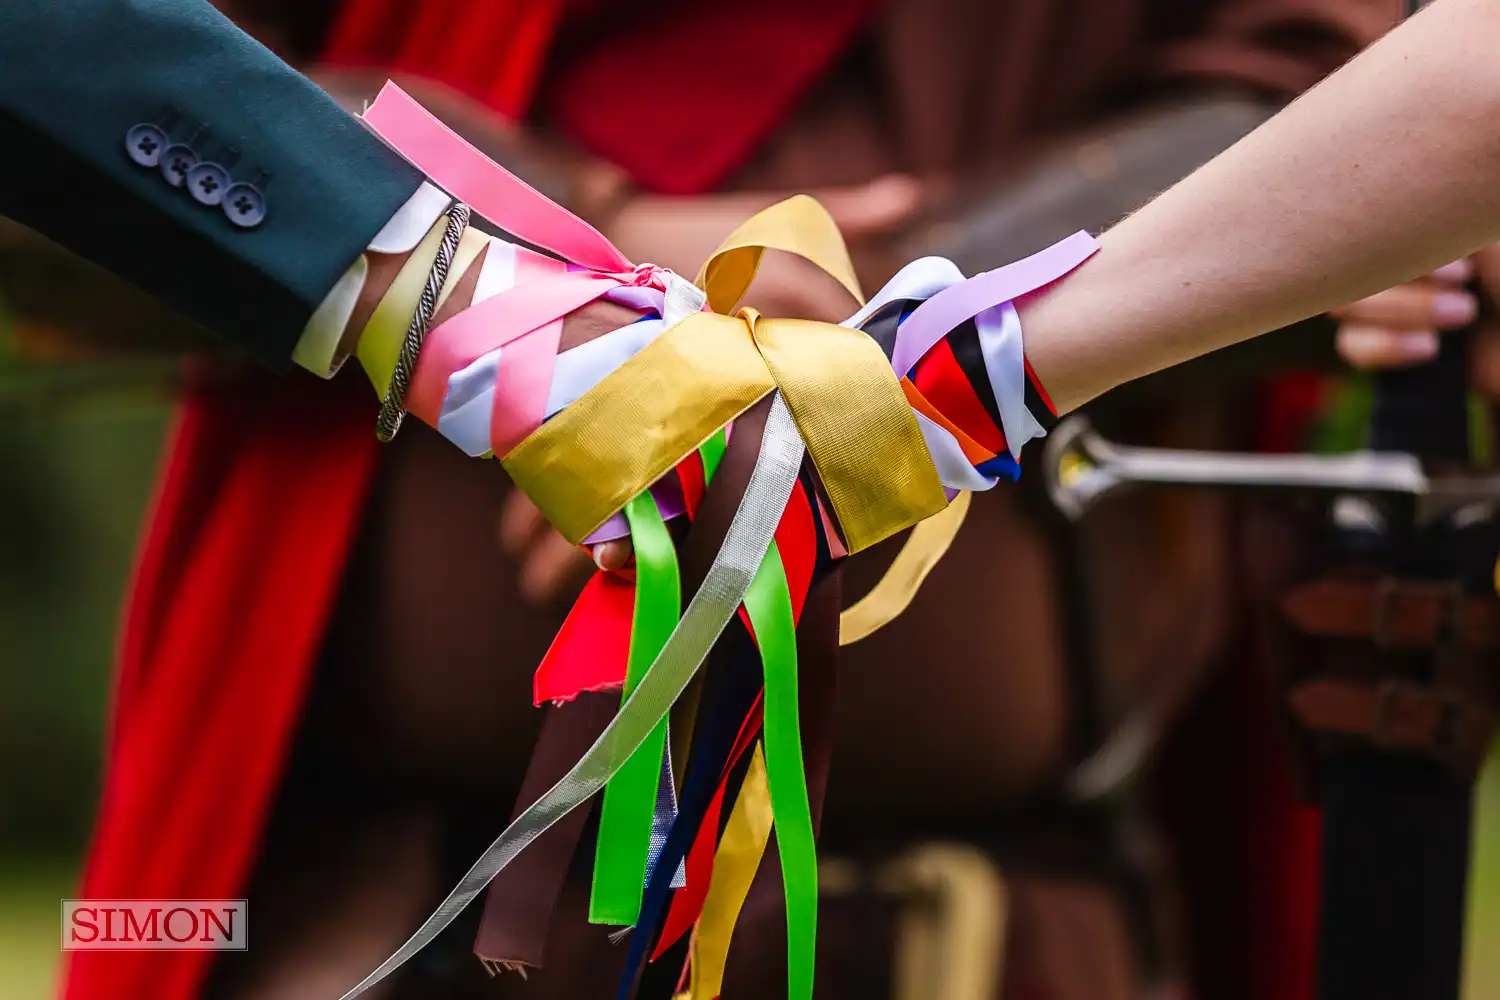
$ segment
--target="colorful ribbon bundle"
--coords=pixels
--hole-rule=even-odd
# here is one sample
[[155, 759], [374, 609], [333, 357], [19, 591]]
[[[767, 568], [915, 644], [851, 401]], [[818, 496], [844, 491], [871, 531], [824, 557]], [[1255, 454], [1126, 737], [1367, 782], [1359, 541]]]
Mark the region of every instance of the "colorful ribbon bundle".
[[[635, 582], [600, 573], [587, 587], [536, 674], [536, 702], [569, 702], [582, 693], [620, 689], [623, 703], [564, 774], [528, 774], [527, 805], [410, 940], [345, 996], [351, 998], [383, 979], [438, 935], [522, 850], [545, 835], [564, 869], [589, 799], [603, 791], [590, 920], [634, 928], [620, 998], [632, 992], [642, 965], [691, 934], [689, 996], [716, 997], [733, 927], [774, 827], [787, 905], [790, 997], [812, 996], [817, 884], [814, 821], [803, 743], [813, 634], [840, 557], [918, 525], [887, 581], [845, 614], [844, 642], [865, 635], [899, 612], [957, 530], [969, 492], [1017, 475], [1019, 448], [1056, 418], [1026, 360], [1013, 300], [1068, 273], [1097, 248], [1082, 232], [1024, 261], [966, 280], [951, 262], [931, 257], [911, 263], [843, 325], [734, 312], [767, 248], [800, 254], [862, 298], [839, 232], [815, 201], [801, 196], [768, 208], [732, 233], [691, 284], [669, 271], [628, 261], [601, 234], [484, 157], [391, 84], [364, 115], [367, 124], [441, 187], [496, 225], [562, 259], [496, 242], [485, 258], [472, 305], [428, 334], [407, 398], [410, 409], [472, 455], [493, 454], [560, 532], [576, 543], [630, 535], [636, 555]], [[644, 320], [559, 353], [564, 316], [605, 296], [646, 311]], [[387, 347], [361, 345], [361, 359], [379, 390], [391, 375]], [[519, 948], [489, 957], [503, 965], [537, 961]]]

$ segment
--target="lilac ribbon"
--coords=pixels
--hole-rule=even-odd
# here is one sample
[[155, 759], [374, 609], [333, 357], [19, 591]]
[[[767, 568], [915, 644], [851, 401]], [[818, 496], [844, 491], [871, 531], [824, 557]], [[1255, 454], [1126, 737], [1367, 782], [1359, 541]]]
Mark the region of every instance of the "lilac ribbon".
[[938, 292], [918, 307], [899, 327], [891, 363], [899, 377], [911, 371], [921, 357], [948, 333], [985, 310], [1035, 290], [1067, 274], [1099, 249], [1097, 241], [1086, 232], [1081, 231], [1030, 257], [975, 276]]

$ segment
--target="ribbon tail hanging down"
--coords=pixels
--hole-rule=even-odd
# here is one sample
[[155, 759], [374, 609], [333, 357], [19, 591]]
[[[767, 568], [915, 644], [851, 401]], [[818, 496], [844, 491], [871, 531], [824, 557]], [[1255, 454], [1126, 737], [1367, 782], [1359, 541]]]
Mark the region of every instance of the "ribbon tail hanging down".
[[802, 749], [798, 699], [798, 657], [793, 610], [783, 565], [774, 542], [744, 601], [755, 630], [764, 669], [765, 700], [763, 745], [785, 897], [788, 947], [788, 996], [794, 1000], [812, 1000], [817, 916], [817, 862], [815, 840]]
[[720, 994], [731, 937], [768, 843], [773, 823], [773, 815], [762, 747], [758, 743], [719, 846], [701, 916], [692, 940], [689, 1000], [715, 1000]]
[[552, 824], [597, 794], [667, 715], [742, 602], [760, 566], [794, 488], [805, 450], [787, 407], [778, 392], [773, 399], [758, 456], [746, 490], [723, 543], [706, 576], [668, 642], [608, 728], [568, 774], [511, 823], [414, 934], [373, 971], [340, 999], [353, 1000], [391, 975], [448, 927], [498, 872]]
[[915, 526], [893, 563], [875, 586], [861, 599], [841, 612], [839, 645], [849, 645], [868, 637], [904, 612], [927, 577], [946, 553], [958, 534], [966, 517], [972, 497], [968, 491], [960, 491], [947, 508]]
[[[667, 721], [663, 720], [608, 784], [604, 793], [596, 851], [589, 915], [590, 922], [626, 926], [636, 923], [649, 864], [666, 747]], [[680, 609], [680, 585], [676, 553], [671, 535], [649, 490], [636, 496], [625, 508], [636, 555], [637, 591], [628, 667], [622, 697], [628, 698], [669, 637], [677, 621]]]

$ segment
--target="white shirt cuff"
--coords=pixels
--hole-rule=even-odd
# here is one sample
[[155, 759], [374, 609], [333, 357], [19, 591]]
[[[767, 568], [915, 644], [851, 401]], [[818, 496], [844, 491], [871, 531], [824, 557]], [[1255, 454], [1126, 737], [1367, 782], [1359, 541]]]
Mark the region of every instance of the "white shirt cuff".
[[[369, 267], [367, 259], [362, 254], [336, 283], [310, 318], [292, 354], [295, 363], [324, 378], [332, 378], [346, 358], [337, 349], [365, 285]], [[407, 201], [372, 239], [367, 251], [390, 254], [405, 253], [414, 249], [452, 202], [449, 195], [425, 180]]]

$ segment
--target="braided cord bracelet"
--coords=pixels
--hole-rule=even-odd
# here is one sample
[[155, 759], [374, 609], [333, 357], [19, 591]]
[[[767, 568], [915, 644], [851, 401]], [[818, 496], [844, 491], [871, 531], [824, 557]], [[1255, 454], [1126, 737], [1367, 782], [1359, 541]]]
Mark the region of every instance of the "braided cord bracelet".
[[441, 291], [445, 284], [461, 239], [469, 223], [471, 209], [465, 203], [455, 203], [450, 210], [446, 229], [409, 325], [377, 418], [376, 437], [385, 443], [393, 439], [400, 427], [405, 413], [405, 398]]

